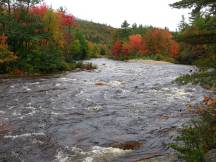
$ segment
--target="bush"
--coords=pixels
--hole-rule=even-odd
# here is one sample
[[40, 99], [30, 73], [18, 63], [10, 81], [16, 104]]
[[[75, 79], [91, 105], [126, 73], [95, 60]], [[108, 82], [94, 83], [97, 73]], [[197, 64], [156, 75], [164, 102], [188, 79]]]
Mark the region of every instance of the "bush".
[[63, 55], [61, 51], [58, 47], [51, 43], [48, 46], [44, 47], [37, 48], [30, 51], [26, 51], [22, 52], [25, 53], [22, 58], [18, 61], [18, 65], [17, 65], [19, 69], [23, 69], [25, 71], [29, 74], [39, 73], [43, 73], [43, 74], [56, 72], [64, 70], [68, 70], [69, 68], [65, 61]]
[[204, 162], [205, 160], [205, 155], [209, 150], [214, 149], [216, 148], [216, 122], [215, 109], [209, 109], [201, 113], [200, 118], [192, 121], [189, 125], [184, 127], [181, 132], [181, 135], [176, 138], [176, 143], [170, 145], [170, 147], [177, 151], [179, 155], [180, 158], [191, 162]]

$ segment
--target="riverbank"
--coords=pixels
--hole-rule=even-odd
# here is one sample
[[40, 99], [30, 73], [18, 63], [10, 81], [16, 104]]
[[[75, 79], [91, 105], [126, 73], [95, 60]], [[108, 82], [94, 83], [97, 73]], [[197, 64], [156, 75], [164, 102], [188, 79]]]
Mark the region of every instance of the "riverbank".
[[206, 89], [207, 89], [213, 92], [213, 95], [209, 96], [204, 96], [202, 101], [199, 105], [194, 107], [190, 105], [187, 107], [194, 113], [198, 115], [194, 118], [183, 127], [179, 135], [176, 139], [176, 142], [170, 146], [177, 151], [181, 159], [189, 161], [194, 161], [199, 162], [201, 161], [212, 162], [216, 161], [216, 153], [215, 149], [216, 145], [216, 128], [215, 130], [216, 114], [216, 70], [214, 69], [210, 69], [208, 70], [202, 71], [191, 74], [184, 75], [176, 79], [174, 82], [180, 85], [185, 85], [190, 83], [194, 85], [199, 85]]
[[26, 73], [22, 71], [18, 72], [18, 73], [4, 74], [0, 74], [0, 79], [14, 79], [18, 78], [31, 79], [42, 78], [46, 78], [59, 77], [63, 75], [65, 75], [71, 72], [75, 72], [88, 71], [92, 71], [98, 68], [97, 67], [97, 66], [87, 62], [85, 63], [78, 63], [73, 65], [73, 68], [72, 65], [70, 70], [56, 71], [57, 72], [44, 73]]
[[170, 62], [164, 61], [159, 61], [153, 60], [139, 59], [134, 59], [126, 61], [129, 63], [138, 63], [151, 64], [175, 64]]
[[215, 69], [211, 69], [209, 70], [201, 71], [191, 74], [184, 75], [176, 79], [174, 82], [179, 84], [184, 85], [190, 83], [197, 85], [203, 86], [202, 87], [216, 92], [216, 71]]

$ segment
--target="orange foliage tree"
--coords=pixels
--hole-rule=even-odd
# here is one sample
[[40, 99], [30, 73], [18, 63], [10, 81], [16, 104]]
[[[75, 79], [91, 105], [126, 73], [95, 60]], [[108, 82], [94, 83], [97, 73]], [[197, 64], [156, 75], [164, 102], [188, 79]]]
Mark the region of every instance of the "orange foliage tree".
[[179, 46], [177, 42], [173, 40], [173, 37], [171, 32], [164, 29], [154, 28], [150, 30], [149, 30], [142, 36], [139, 34], [130, 35], [128, 39], [128, 41], [122, 43], [121, 41], [117, 40], [114, 44], [112, 51], [112, 55], [116, 58], [123, 55], [124, 56], [128, 56], [130, 55], [132, 57], [136, 55], [140, 55], [140, 56], [144, 55], [148, 55], [163, 54], [175, 58], [178, 56], [179, 52]]

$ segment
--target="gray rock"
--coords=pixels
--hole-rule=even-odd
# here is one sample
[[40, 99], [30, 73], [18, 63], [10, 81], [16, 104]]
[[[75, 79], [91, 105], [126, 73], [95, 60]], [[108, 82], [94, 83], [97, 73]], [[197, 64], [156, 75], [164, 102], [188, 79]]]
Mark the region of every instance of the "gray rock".
[[216, 149], [212, 149], [214, 150], [210, 150], [205, 156], [205, 161], [208, 162], [216, 162]]

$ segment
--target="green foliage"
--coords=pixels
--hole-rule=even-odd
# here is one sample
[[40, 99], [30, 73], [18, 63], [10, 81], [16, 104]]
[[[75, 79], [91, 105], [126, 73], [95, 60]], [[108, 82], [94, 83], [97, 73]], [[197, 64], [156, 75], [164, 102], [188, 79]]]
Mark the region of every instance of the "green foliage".
[[62, 54], [62, 51], [54, 44], [51, 43], [47, 46], [37, 47], [36, 49], [32, 49], [29, 51], [24, 50], [24, 51], [21, 52], [26, 54], [25, 55], [19, 59], [17, 64], [18, 64], [19, 69], [21, 69], [25, 71], [30, 74], [39, 73], [51, 73], [66, 70], [68, 70], [68, 67], [66, 63]]
[[100, 55], [105, 56], [106, 54], [107, 53], [105, 48], [101, 48], [100, 51]]
[[199, 72], [189, 75], [190, 74], [182, 76], [178, 78], [173, 82], [175, 82], [179, 84], [186, 84], [190, 83], [194, 84], [198, 84], [204, 87], [205, 88], [216, 90], [216, 72], [214, 71], [208, 72], [209, 71], [205, 72]]
[[172, 62], [170, 63], [175, 63], [175, 59], [164, 54], [156, 54], [152, 55], [144, 56], [143, 59], [150, 60], [163, 61]]
[[0, 63], [1, 73], [9, 73], [17, 71], [21, 74], [38, 74], [51, 73], [66, 70], [70, 70], [76, 68], [75, 60], [82, 60], [87, 58], [88, 47], [87, 42], [82, 32], [76, 29], [74, 23], [75, 18], [63, 11], [55, 11], [51, 8], [48, 8], [45, 4], [34, 6], [42, 0], [17, 1], [8, 1], [0, 1]]
[[176, 39], [181, 42], [181, 51], [179, 56], [177, 59], [179, 63], [190, 64], [194, 64], [199, 66], [200, 67], [211, 67], [215, 68], [216, 67], [215, 63], [216, 63], [215, 59], [216, 53], [216, 27], [215, 29], [216, 21], [216, 2], [213, 0], [182, 0], [175, 3], [171, 4], [172, 7], [177, 8], [192, 8], [191, 17], [191, 24], [185, 24], [184, 22], [184, 18], [180, 25], [180, 32], [176, 34]]
[[70, 50], [70, 59], [68, 60], [71, 60], [78, 59], [81, 52], [81, 45], [79, 40], [74, 40], [72, 43]]
[[84, 35], [80, 30], [76, 29], [74, 30], [72, 30], [73, 39], [71, 47], [71, 54], [73, 59], [78, 60], [82, 60], [87, 58], [88, 47], [88, 43]]
[[207, 150], [215, 149], [216, 145], [216, 124], [215, 126], [216, 118], [213, 112], [216, 110], [207, 110], [202, 113], [200, 118], [192, 121], [189, 125], [185, 126], [181, 131], [181, 135], [176, 138], [176, 143], [170, 145], [170, 147], [174, 149], [179, 153], [179, 157], [182, 159], [192, 162], [204, 162], [205, 160], [205, 154], [209, 151]]
[[88, 55], [89, 58], [95, 58], [99, 57], [99, 49], [95, 44], [93, 48], [89, 48]]

